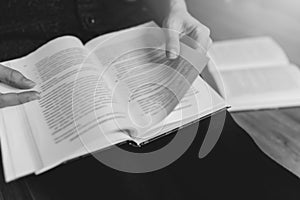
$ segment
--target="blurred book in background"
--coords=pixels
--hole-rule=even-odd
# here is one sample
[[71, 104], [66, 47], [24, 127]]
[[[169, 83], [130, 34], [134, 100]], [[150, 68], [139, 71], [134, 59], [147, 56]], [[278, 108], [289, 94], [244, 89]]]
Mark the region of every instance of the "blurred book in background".
[[236, 111], [253, 110], [277, 108], [299, 106], [300, 104], [300, 71], [298, 67], [290, 63], [286, 55], [282, 49], [272, 38], [266, 37], [258, 37], [256, 38], [250, 38], [217, 42], [214, 44], [209, 53], [211, 60], [208, 67], [207, 73], [202, 74], [205, 78], [222, 96], [231, 107], [229, 111]]

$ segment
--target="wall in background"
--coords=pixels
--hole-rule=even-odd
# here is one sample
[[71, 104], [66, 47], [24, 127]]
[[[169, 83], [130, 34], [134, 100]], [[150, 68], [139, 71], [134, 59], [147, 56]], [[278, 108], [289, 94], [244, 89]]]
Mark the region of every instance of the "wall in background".
[[272, 36], [284, 49], [292, 61], [300, 66], [300, 0], [186, 0], [190, 11], [197, 18], [211, 29], [211, 35], [214, 40], [220, 40], [254, 36], [267, 35]]

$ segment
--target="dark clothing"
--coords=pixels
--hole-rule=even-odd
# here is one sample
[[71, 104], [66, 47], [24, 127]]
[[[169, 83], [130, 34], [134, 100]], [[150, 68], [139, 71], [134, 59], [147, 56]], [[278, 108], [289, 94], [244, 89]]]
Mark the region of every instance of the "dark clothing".
[[[193, 143], [183, 156], [170, 165], [157, 171], [143, 174], [131, 174], [118, 171], [101, 164], [98, 160], [91, 156], [73, 162], [59, 167], [39, 176], [31, 176], [26, 179], [26, 184], [31, 190], [31, 195], [36, 199], [53, 199], [57, 200], [64, 199], [105, 199], [160, 200], [228, 200], [300, 200], [300, 180], [295, 176], [262, 153], [246, 132], [241, 129], [234, 121], [228, 112], [225, 123], [220, 139], [209, 155], [202, 159], [198, 159], [198, 153], [206, 131], [209, 124], [209, 119], [202, 120], [199, 125], [197, 136]], [[153, 142], [135, 151], [148, 152], [167, 143], [172, 139], [173, 135], [169, 135]], [[189, 134], [187, 127], [179, 134]], [[143, 166], [143, 164], [138, 162], [133, 163], [138, 166]], [[130, 158], [126, 158], [127, 162], [132, 162]], [[124, 144], [128, 150], [133, 149]]]
[[0, 61], [7, 60], [26, 55], [48, 41], [57, 37], [64, 35], [73, 35], [78, 37], [84, 42], [98, 35], [117, 30], [142, 23], [151, 20], [150, 16], [141, 1], [111, 0], [0, 0]]

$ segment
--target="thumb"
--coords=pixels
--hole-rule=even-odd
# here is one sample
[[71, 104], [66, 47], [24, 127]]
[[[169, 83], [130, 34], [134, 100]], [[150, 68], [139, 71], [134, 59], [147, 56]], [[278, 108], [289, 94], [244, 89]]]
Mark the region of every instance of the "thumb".
[[180, 52], [180, 32], [176, 30], [179, 30], [177, 29], [172, 29], [169, 27], [168, 26], [165, 30], [166, 40], [166, 56], [170, 59], [176, 59], [178, 56]]

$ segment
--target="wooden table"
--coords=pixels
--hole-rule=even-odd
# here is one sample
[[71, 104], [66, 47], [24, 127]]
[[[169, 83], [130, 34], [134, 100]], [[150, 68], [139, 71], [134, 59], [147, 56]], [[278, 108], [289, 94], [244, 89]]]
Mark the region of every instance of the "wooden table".
[[[214, 40], [222, 40], [265, 35], [272, 36], [283, 48], [292, 62], [300, 66], [300, 14], [299, 10], [300, 6], [300, 1], [294, 0], [187, 0], [189, 8], [193, 14], [197, 18], [211, 29], [211, 35]], [[233, 116], [237, 123], [249, 133], [263, 151], [284, 166], [300, 177], [300, 108], [287, 108], [289, 109], [259, 111], [234, 113]]]
[[232, 114], [237, 123], [248, 132], [263, 151], [276, 161], [281, 164], [300, 177], [300, 108], [288, 108], [290, 109], [258, 111], [238, 113]]

